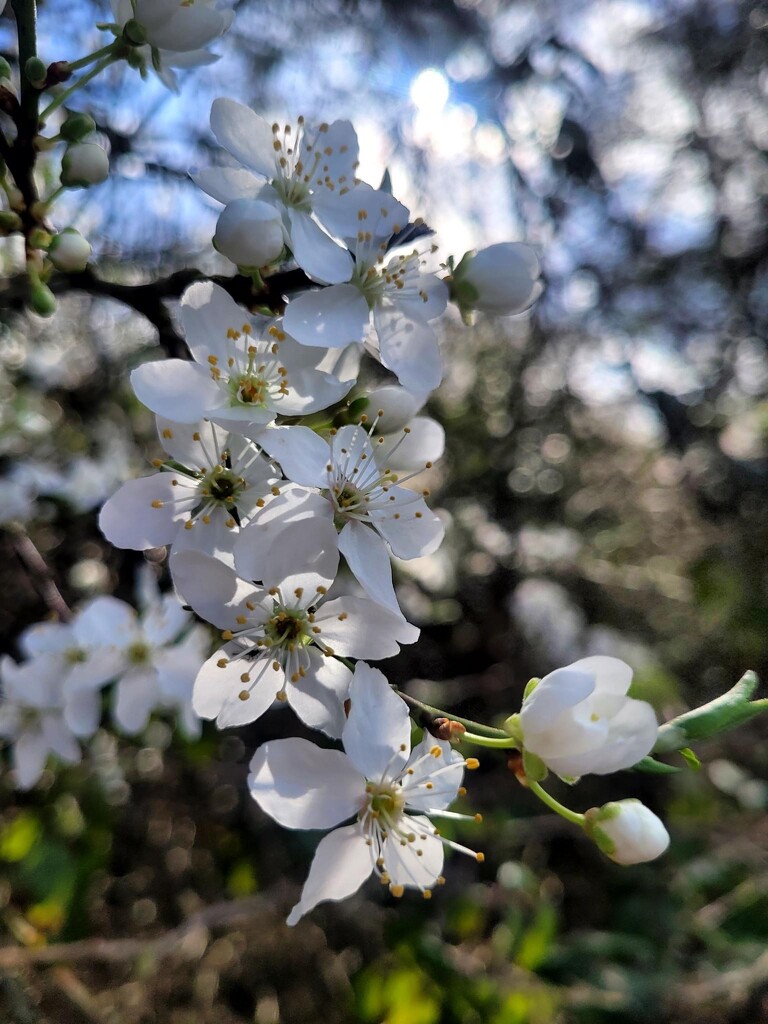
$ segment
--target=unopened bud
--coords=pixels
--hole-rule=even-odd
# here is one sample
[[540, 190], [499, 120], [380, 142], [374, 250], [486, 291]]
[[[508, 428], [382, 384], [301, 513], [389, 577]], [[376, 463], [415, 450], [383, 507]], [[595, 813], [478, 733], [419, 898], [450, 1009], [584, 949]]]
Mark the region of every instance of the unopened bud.
[[35, 227], [31, 231], [28, 239], [29, 247], [33, 249], [47, 249], [51, 241], [51, 234], [43, 228], [39, 227]]
[[664, 825], [656, 815], [637, 799], [627, 799], [609, 803], [599, 808], [593, 808], [585, 813], [584, 829], [603, 853], [620, 865], [634, 865], [652, 860], [664, 853], [669, 844], [670, 838]]
[[137, 19], [131, 19], [124, 24], [122, 36], [125, 42], [134, 47], [145, 45], [147, 41], [147, 34], [143, 25]]
[[474, 309], [497, 315], [509, 315], [521, 312], [529, 307], [541, 292], [539, 261], [531, 247], [520, 243], [500, 243], [486, 248], [476, 253], [466, 253], [456, 269], [450, 282], [451, 296], [462, 312]]
[[94, 143], [77, 143], [67, 148], [62, 160], [61, 183], [68, 187], [85, 187], [101, 183], [109, 176], [109, 159], [105, 150], [100, 146]]
[[9, 211], [0, 211], [0, 232], [6, 234], [21, 230], [22, 224], [21, 218], [16, 213]]
[[79, 143], [95, 131], [96, 127], [94, 119], [86, 113], [77, 112], [69, 114], [63, 123], [60, 130], [61, 137], [68, 142], [73, 143]]
[[40, 282], [33, 284], [30, 293], [29, 306], [34, 312], [43, 317], [49, 317], [54, 314], [56, 307], [56, 301], [52, 292], [48, 286]]
[[45, 85], [47, 74], [47, 66], [40, 58], [33, 56], [26, 61], [24, 68], [24, 73], [28, 81], [36, 88], [42, 89]]
[[90, 258], [92, 250], [87, 240], [73, 228], [67, 228], [53, 238], [48, 248], [48, 256], [55, 267], [61, 271], [72, 273], [84, 270]]
[[258, 268], [266, 266], [276, 260], [280, 255], [284, 247], [282, 221], [279, 211], [268, 203], [254, 199], [243, 198], [234, 200], [227, 205], [220, 215], [213, 240], [214, 247], [239, 267]]

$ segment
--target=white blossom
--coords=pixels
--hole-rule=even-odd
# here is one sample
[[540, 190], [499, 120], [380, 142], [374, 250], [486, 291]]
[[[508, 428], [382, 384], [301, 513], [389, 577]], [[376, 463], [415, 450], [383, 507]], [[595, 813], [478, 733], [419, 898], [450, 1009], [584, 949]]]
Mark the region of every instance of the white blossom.
[[226, 431], [207, 421], [196, 424], [180, 424], [157, 416], [159, 440], [170, 458], [157, 473], [126, 482], [103, 506], [99, 519], [100, 528], [109, 541], [117, 547], [140, 550], [172, 544], [176, 550], [190, 548], [202, 550], [230, 562], [232, 549], [239, 524], [246, 522], [275, 486], [275, 472], [255, 443]]
[[288, 416], [304, 415], [331, 406], [348, 392], [353, 381], [342, 381], [316, 367], [326, 355], [325, 351], [310, 352], [287, 336], [281, 325], [265, 318], [253, 322], [224, 290], [211, 282], [198, 282], [186, 290], [181, 301], [182, 320], [193, 360], [167, 359], [142, 364], [131, 373], [131, 381], [137, 397], [154, 412], [178, 422], [191, 423], [207, 418], [229, 430], [253, 437], [279, 413]]
[[104, 182], [109, 174], [109, 159], [105, 150], [97, 144], [85, 142], [68, 146], [62, 159], [61, 182], [68, 187], [86, 187]]
[[604, 853], [617, 863], [626, 866], [642, 863], [655, 859], [665, 852], [669, 845], [670, 837], [662, 821], [637, 799], [623, 799], [586, 812], [586, 830]]
[[386, 193], [361, 185], [342, 198], [342, 213], [334, 227], [341, 234], [349, 216], [346, 207], [355, 211], [358, 227], [356, 236], [344, 238], [355, 257], [353, 266], [344, 283], [331, 283], [330, 287], [305, 292], [293, 298], [286, 309], [284, 320], [286, 330], [302, 344], [312, 346], [345, 345], [366, 340], [370, 323], [375, 331], [369, 347], [406, 388], [425, 394], [437, 387], [442, 379], [442, 365], [437, 336], [429, 321], [444, 313], [448, 296], [447, 285], [433, 274], [424, 271], [423, 253], [416, 248], [404, 253], [397, 238], [409, 223], [409, 211]]
[[476, 253], [467, 253], [454, 272], [451, 284], [452, 296], [463, 311], [476, 309], [489, 314], [506, 315], [520, 313], [531, 305], [542, 291], [539, 260], [533, 250], [523, 243], [499, 243], [483, 249]]
[[415, 887], [428, 897], [434, 885], [442, 883], [443, 846], [448, 846], [482, 860], [482, 856], [442, 837], [429, 817], [468, 818], [446, 809], [459, 793], [467, 761], [447, 744], [428, 735], [411, 751], [409, 713], [381, 673], [359, 662], [349, 688], [350, 710], [342, 735], [345, 752], [318, 748], [302, 738], [266, 742], [253, 757], [249, 782], [251, 794], [261, 808], [283, 826], [294, 829], [329, 829], [353, 817], [353, 823], [336, 829], [320, 842], [300, 899], [287, 918], [290, 926], [323, 900], [340, 900], [354, 893], [372, 873], [398, 897], [406, 887]]
[[571, 778], [590, 773], [607, 774], [633, 766], [651, 751], [656, 739], [657, 723], [653, 709], [648, 703], [626, 697], [632, 678], [632, 669], [617, 658], [595, 656], [580, 660], [545, 676], [524, 700], [519, 718], [525, 750], [538, 757], [553, 771], [562, 777]]
[[223, 563], [198, 553], [182, 552], [172, 557], [171, 566], [177, 590], [199, 615], [221, 628], [225, 645], [202, 666], [195, 683], [193, 705], [200, 717], [217, 720], [219, 727], [239, 725], [255, 720], [271, 706], [274, 700], [287, 701], [306, 724], [338, 737], [344, 721], [343, 704], [351, 672], [337, 657], [379, 659], [397, 655], [401, 643], [414, 643], [420, 631], [393, 613], [369, 600], [345, 596], [330, 600], [326, 597], [336, 572], [338, 556], [333, 525], [319, 520], [310, 530], [303, 521], [286, 526], [264, 560], [263, 585], [256, 586], [241, 579]]
[[[300, 117], [296, 126], [269, 124], [248, 107], [229, 99], [214, 100], [211, 111], [211, 128], [218, 141], [244, 168], [211, 167], [192, 175], [197, 184], [212, 197], [226, 204], [236, 199], [257, 198], [273, 205], [281, 214], [286, 239], [298, 264], [312, 278], [325, 282], [347, 280], [352, 272], [352, 260], [349, 252], [332, 239], [319, 225], [330, 219], [337, 223], [338, 199], [354, 188], [358, 154], [357, 137], [349, 121], [338, 121], [311, 129]], [[327, 341], [326, 346], [343, 344]]]
[[280, 213], [274, 206], [257, 199], [244, 198], [233, 200], [225, 206], [218, 219], [213, 241], [214, 247], [238, 266], [248, 268], [261, 268], [275, 261], [284, 249], [283, 231]]
[[[339, 530], [335, 543], [368, 596], [401, 615], [392, 584], [390, 554], [407, 560], [432, 553], [440, 544], [444, 530], [439, 518], [428, 508], [422, 495], [400, 485], [411, 478], [402, 478], [375, 458], [374, 449], [385, 445], [383, 438], [373, 444], [363, 425], [349, 425], [332, 432], [329, 442], [303, 426], [276, 427], [263, 433], [261, 443], [282, 468], [289, 481], [315, 489], [312, 493], [293, 488], [282, 494], [279, 503], [271, 503], [257, 514], [237, 545], [236, 564], [241, 575], [258, 580], [269, 543], [279, 543], [279, 521], [305, 521], [307, 531], [325, 521]], [[262, 533], [262, 525], [268, 521], [272, 530]]]

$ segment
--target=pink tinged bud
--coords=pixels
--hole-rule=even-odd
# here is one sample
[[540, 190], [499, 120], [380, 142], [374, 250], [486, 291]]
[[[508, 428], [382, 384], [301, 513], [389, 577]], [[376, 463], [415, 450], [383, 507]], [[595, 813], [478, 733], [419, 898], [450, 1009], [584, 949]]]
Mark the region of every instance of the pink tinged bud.
[[626, 866], [647, 862], [655, 859], [665, 852], [669, 845], [670, 837], [662, 821], [637, 799], [626, 799], [616, 802], [609, 803], [598, 809], [593, 809], [586, 814], [586, 831], [604, 853], [617, 863]]
[[67, 228], [53, 238], [48, 248], [48, 255], [52, 263], [58, 270], [71, 273], [84, 270], [90, 258], [92, 250], [87, 240], [78, 232], [71, 228]]
[[238, 266], [260, 268], [272, 263], [280, 256], [284, 246], [282, 222], [279, 210], [267, 203], [256, 199], [243, 198], [234, 200], [227, 205], [219, 217], [213, 242], [216, 249]]
[[68, 187], [85, 187], [101, 183], [109, 176], [109, 159], [105, 150], [100, 146], [94, 143], [78, 143], [67, 148], [62, 160], [61, 183]]
[[483, 312], [499, 315], [509, 315], [518, 313], [529, 307], [541, 292], [539, 260], [533, 250], [527, 245], [520, 243], [500, 243], [486, 248], [467, 258], [457, 275], [457, 285], [466, 292], [466, 296], [462, 295], [463, 304]]

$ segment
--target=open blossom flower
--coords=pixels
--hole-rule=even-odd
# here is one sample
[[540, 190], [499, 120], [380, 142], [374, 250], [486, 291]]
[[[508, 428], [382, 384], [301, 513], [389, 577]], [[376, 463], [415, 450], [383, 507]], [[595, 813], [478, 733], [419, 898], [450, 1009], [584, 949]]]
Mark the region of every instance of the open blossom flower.
[[384, 445], [375, 445], [374, 450], [378, 462], [396, 471], [412, 471], [423, 468], [426, 463], [435, 462], [442, 457], [445, 446], [445, 430], [434, 418], [418, 414], [426, 402], [427, 394], [415, 394], [398, 385], [391, 384], [379, 387], [368, 393], [369, 408], [376, 416], [371, 436], [384, 438]]
[[49, 756], [53, 755], [68, 764], [78, 763], [81, 758], [81, 748], [64, 715], [64, 697], [61, 690], [61, 679], [50, 668], [50, 662], [33, 660], [18, 666], [10, 657], [6, 656], [0, 659], [0, 684], [2, 688], [0, 699], [0, 738], [12, 747], [11, 761], [16, 773], [16, 783], [20, 789], [30, 789], [38, 780]]
[[195, 424], [180, 424], [157, 416], [157, 427], [161, 444], [174, 463], [149, 476], [127, 481], [103, 506], [99, 519], [100, 528], [108, 540], [117, 547], [141, 550], [172, 544], [176, 550], [190, 548], [202, 550], [230, 562], [232, 548], [239, 524], [246, 522], [275, 486], [275, 472], [256, 444], [205, 421]]
[[428, 897], [433, 886], [442, 882], [444, 844], [481, 860], [483, 856], [441, 837], [429, 817], [465, 818], [469, 817], [446, 810], [459, 794], [465, 767], [476, 767], [448, 745], [428, 735], [411, 751], [408, 710], [379, 671], [359, 662], [349, 689], [351, 708], [342, 735], [345, 752], [319, 748], [302, 738], [271, 741], [259, 748], [251, 761], [250, 792], [261, 808], [283, 826], [294, 829], [329, 829], [353, 817], [353, 823], [336, 829], [319, 843], [301, 898], [287, 918], [291, 926], [321, 901], [343, 899], [355, 892], [372, 873], [398, 897], [406, 887], [415, 887]]
[[212, 197], [226, 204], [238, 199], [258, 199], [274, 205], [281, 212], [285, 239], [299, 265], [312, 278], [326, 282], [347, 281], [352, 271], [352, 260], [348, 251], [336, 243], [319, 225], [330, 218], [337, 222], [338, 198], [354, 188], [358, 154], [358, 141], [352, 125], [347, 121], [338, 121], [312, 129], [299, 117], [297, 126], [270, 124], [248, 107], [229, 99], [221, 98], [214, 101], [211, 111], [211, 128], [219, 143], [246, 168], [211, 167], [192, 175], [197, 184]]
[[197, 724], [189, 705], [193, 680], [208, 647], [207, 631], [201, 627], [194, 627], [187, 633], [193, 621], [174, 594], [160, 595], [155, 583], [148, 587], [145, 581], [145, 598], [149, 600], [140, 615], [127, 603], [108, 596], [94, 598], [80, 609], [71, 624], [74, 639], [84, 655], [81, 662], [77, 660], [64, 682], [64, 694], [69, 698], [84, 692], [92, 693], [107, 681], [116, 680], [113, 698], [112, 718], [127, 733], [139, 733], [146, 725], [153, 710], [167, 706], [179, 712], [186, 731], [193, 734], [197, 731]]
[[607, 774], [631, 767], [650, 752], [655, 742], [658, 728], [653, 709], [648, 703], [626, 697], [632, 678], [632, 669], [617, 658], [595, 656], [580, 660], [545, 676], [524, 700], [519, 719], [525, 749], [540, 758], [552, 771], [564, 778], [577, 777], [588, 773]]
[[662, 821], [637, 799], [625, 799], [609, 803], [600, 808], [594, 808], [586, 813], [586, 830], [604, 853], [617, 863], [627, 866], [646, 862], [655, 859], [665, 852], [669, 845], [670, 837]]
[[[312, 346], [340, 345], [366, 341], [370, 322], [376, 337], [371, 344], [382, 364], [396, 374], [402, 385], [417, 392], [429, 392], [438, 386], [442, 378], [442, 365], [437, 336], [428, 322], [445, 312], [449, 290], [444, 282], [423, 270], [423, 253], [417, 249], [407, 252], [391, 253], [391, 244], [408, 223], [409, 211], [386, 193], [361, 185], [344, 197], [344, 205], [350, 204], [356, 211], [358, 230], [356, 236], [346, 239], [355, 258], [353, 268], [344, 283], [334, 283], [329, 287], [300, 294], [289, 303], [284, 318], [285, 329], [302, 344]], [[344, 225], [340, 222], [334, 229], [340, 232]]]
[[447, 743], [426, 735], [411, 751], [411, 724], [407, 709], [381, 673], [360, 662], [349, 687], [350, 711], [342, 736], [345, 752], [323, 750], [304, 739], [280, 739], [263, 744], [252, 758], [249, 780], [251, 795], [260, 808], [287, 828], [331, 828], [352, 817], [354, 823], [337, 828], [318, 845], [301, 898], [289, 915], [288, 925], [295, 925], [304, 914], [325, 900], [342, 900], [356, 891], [373, 873], [397, 897], [409, 886], [430, 897], [432, 887], [442, 883], [443, 846], [448, 846], [481, 860], [483, 856], [441, 837], [429, 817], [469, 818], [446, 809], [460, 795], [465, 766], [475, 767], [477, 762], [467, 761]]
[[113, 15], [117, 24], [123, 27], [130, 21], [139, 23], [147, 46], [137, 47], [147, 63], [153, 66], [166, 86], [176, 92], [177, 83], [173, 68], [191, 68], [215, 62], [219, 58], [206, 48], [229, 29], [234, 17], [233, 11], [219, 9], [216, 0], [111, 0]]
[[539, 260], [532, 248], [522, 243], [499, 243], [483, 249], [476, 253], [467, 253], [456, 268], [451, 281], [451, 294], [464, 314], [475, 308], [482, 312], [498, 315], [509, 315], [519, 313], [531, 306], [542, 291]]
[[[403, 479], [375, 458], [374, 450], [385, 442], [373, 443], [362, 425], [349, 425], [334, 431], [328, 442], [306, 427], [277, 427], [263, 433], [262, 442], [269, 454], [278, 461], [289, 480], [317, 490], [313, 493], [292, 489], [282, 496], [281, 504], [271, 503], [255, 516], [252, 527], [244, 531], [237, 548], [236, 563], [239, 572], [248, 578], [259, 579], [268, 544], [281, 542], [272, 536], [279, 517], [294, 523], [303, 518], [308, 532], [325, 523], [333, 524], [339, 532], [336, 542], [350, 569], [370, 597], [401, 615], [392, 584], [390, 552], [398, 558], [411, 559], [432, 553], [440, 544], [444, 531], [441, 521], [427, 506], [422, 495], [401, 486], [409, 477]], [[273, 530], [261, 536], [261, 525], [268, 520]]]
[[253, 722], [277, 700], [287, 701], [306, 724], [339, 737], [344, 720], [343, 704], [350, 679], [349, 669], [334, 656], [379, 659], [397, 655], [400, 644], [416, 641], [419, 630], [370, 600], [348, 597], [326, 600], [338, 564], [334, 527], [322, 522], [310, 532], [302, 521], [285, 528], [265, 560], [262, 588], [247, 583], [221, 562], [191, 551], [173, 555], [171, 566], [177, 590], [200, 615], [223, 629], [224, 646], [203, 665], [194, 684], [193, 707], [202, 718], [215, 718], [220, 728]]
[[[194, 361], [167, 359], [144, 363], [132, 372], [131, 381], [138, 399], [155, 413], [180, 423], [195, 423], [206, 417], [230, 431], [253, 437], [279, 413], [290, 416], [303, 415], [326, 408], [343, 398], [354, 381], [343, 381], [317, 368], [327, 352], [311, 353], [288, 336], [280, 326], [262, 317], [255, 327], [225, 290], [210, 282], [198, 282], [187, 289], [181, 300], [181, 312], [187, 340]], [[328, 340], [330, 344], [341, 348], [343, 342]]]

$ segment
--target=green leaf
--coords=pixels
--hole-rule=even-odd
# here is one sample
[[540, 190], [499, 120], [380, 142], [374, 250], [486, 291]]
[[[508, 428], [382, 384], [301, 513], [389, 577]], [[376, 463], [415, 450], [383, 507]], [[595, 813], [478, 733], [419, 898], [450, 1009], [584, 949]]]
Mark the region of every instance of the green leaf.
[[690, 748], [686, 747], [687, 748], [681, 748], [679, 752], [691, 769], [697, 771], [701, 769], [701, 763], [694, 751]]
[[21, 811], [0, 833], [0, 858], [10, 862], [20, 862], [26, 857], [41, 837], [42, 829], [38, 818], [29, 812]]
[[707, 739], [737, 726], [768, 709], [768, 697], [753, 701], [749, 701], [759, 682], [755, 672], [747, 671], [731, 690], [706, 704], [683, 714], [661, 726], [653, 750], [657, 753], [667, 752], [689, 746], [690, 741]]
[[669, 774], [677, 774], [682, 770], [678, 767], [666, 764], [656, 760], [649, 755], [633, 766], [632, 770], [637, 770], [645, 773], [662, 775]]

